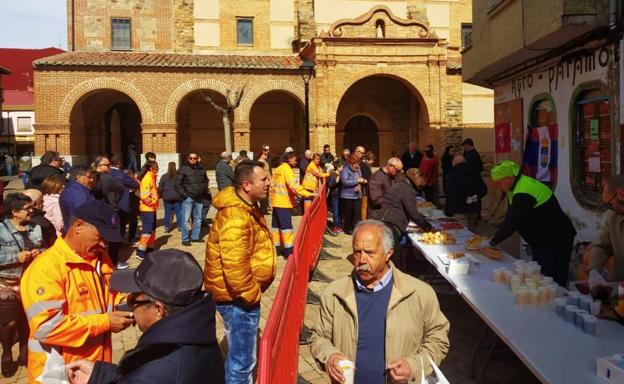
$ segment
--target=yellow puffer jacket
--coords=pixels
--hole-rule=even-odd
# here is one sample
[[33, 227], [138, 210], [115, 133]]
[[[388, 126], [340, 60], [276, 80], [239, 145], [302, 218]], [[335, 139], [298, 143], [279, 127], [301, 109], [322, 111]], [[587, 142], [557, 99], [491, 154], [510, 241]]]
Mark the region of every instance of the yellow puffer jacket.
[[271, 285], [276, 273], [277, 257], [270, 230], [258, 207], [246, 202], [236, 194], [234, 187], [230, 186], [219, 192], [213, 200], [213, 204], [218, 211], [214, 219], [207, 243], [204, 277], [205, 288], [213, 294], [216, 303], [227, 302], [242, 299], [245, 304], [254, 304], [259, 303], [262, 293]]
[[308, 197], [313, 195], [304, 189], [297, 181], [291, 166], [285, 162], [274, 170], [271, 185], [272, 190], [271, 195], [271, 206], [278, 208], [294, 208], [295, 196]]

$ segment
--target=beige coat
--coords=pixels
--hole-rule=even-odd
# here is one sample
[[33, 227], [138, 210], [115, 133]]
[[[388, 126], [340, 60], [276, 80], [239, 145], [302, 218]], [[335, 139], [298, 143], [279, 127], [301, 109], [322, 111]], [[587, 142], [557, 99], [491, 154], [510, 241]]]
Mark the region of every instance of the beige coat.
[[[436, 294], [428, 284], [401, 272], [393, 266], [393, 285], [386, 317], [386, 332], [385, 359], [387, 364], [404, 357], [411, 367], [412, 375], [410, 382], [420, 381], [421, 369], [421, 358], [425, 365], [425, 374], [430, 374], [432, 370], [427, 358], [429, 355], [438, 366], [446, 355], [449, 348], [448, 332], [449, 322], [440, 310]], [[311, 346], [312, 354], [320, 363], [324, 364], [333, 353], [342, 353], [352, 361], [356, 361], [358, 329], [357, 311], [354, 284], [350, 275], [332, 282], [322, 294], [316, 322], [312, 329]]]

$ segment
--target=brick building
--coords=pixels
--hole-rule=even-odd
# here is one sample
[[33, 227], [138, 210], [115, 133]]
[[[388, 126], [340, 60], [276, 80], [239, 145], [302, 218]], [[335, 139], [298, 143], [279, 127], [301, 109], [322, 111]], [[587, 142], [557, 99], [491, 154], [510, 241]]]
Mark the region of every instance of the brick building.
[[[161, 161], [177, 160], [180, 154], [192, 149], [206, 157], [208, 165], [225, 147], [224, 116], [206, 101], [206, 96], [223, 107], [235, 91], [243, 91], [239, 106], [229, 114], [234, 150], [256, 150], [266, 141], [277, 153], [289, 146], [302, 153], [306, 145], [306, 133], [310, 148], [317, 151], [327, 142], [334, 149], [362, 144], [375, 152], [381, 160], [403, 151], [411, 140], [422, 146], [432, 142], [441, 153], [443, 143], [457, 144], [465, 135], [473, 137], [482, 153], [492, 152], [492, 91], [461, 82], [461, 38], [471, 21], [471, 0], [388, 0], [384, 1], [344, 0], [133, 0], [112, 3], [100, 0], [68, 0], [68, 52], [35, 62], [35, 102], [37, 115], [35, 151], [55, 150], [76, 162], [85, 162], [100, 153], [123, 153], [128, 144], [135, 143], [142, 152], [155, 151]], [[316, 65], [309, 86], [309, 133], [305, 123], [305, 84], [301, 67], [304, 57]]]

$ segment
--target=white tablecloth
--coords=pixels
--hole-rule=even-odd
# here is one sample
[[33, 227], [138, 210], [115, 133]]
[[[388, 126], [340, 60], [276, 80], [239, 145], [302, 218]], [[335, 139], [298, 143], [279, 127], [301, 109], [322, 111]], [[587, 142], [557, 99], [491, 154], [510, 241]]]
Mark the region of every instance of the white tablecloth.
[[488, 325], [519, 357], [532, 372], [544, 383], [563, 384], [575, 384], [604, 383], [596, 375], [596, 358], [624, 351], [624, 326], [612, 321], [599, 320], [597, 324], [597, 335], [590, 335], [555, 314], [551, 305], [536, 307], [519, 307], [515, 305], [513, 295], [504, 285], [493, 283], [492, 278], [493, 270], [503, 266], [513, 270], [513, 262], [517, 260], [507, 254], [502, 262], [491, 260], [481, 255], [475, 256], [482, 262], [470, 265], [470, 273], [466, 275], [448, 275], [445, 266], [437, 256], [441, 253], [456, 252], [467, 252], [462, 244], [464, 240], [473, 235], [467, 229], [455, 232], [459, 245], [426, 245], [418, 241], [419, 234], [409, 234], [410, 240], [451, 284], [474, 310]]

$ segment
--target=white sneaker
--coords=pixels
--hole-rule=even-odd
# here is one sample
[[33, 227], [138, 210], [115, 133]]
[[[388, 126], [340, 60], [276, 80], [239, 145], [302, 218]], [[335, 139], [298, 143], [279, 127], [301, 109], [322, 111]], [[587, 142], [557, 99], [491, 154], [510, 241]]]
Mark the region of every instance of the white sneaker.
[[117, 265], [117, 269], [125, 269], [129, 268], [129, 266], [128, 262], [118, 262]]

